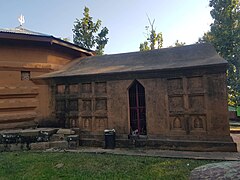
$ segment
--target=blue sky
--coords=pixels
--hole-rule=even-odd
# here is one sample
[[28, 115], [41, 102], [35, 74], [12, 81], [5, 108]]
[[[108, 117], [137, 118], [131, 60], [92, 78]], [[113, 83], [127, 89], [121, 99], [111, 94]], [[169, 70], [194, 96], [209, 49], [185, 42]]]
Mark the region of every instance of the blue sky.
[[120, 0], [116, 1], [112, 0], [40, 0], [1, 0], [0, 13], [0, 28], [13, 28], [19, 26], [18, 18], [22, 13], [24, 16], [26, 21], [24, 25], [25, 28], [38, 32], [54, 35], [56, 37], [66, 37], [72, 39], [72, 32], [73, 24], [76, 18], [82, 18], [84, 6], [90, 7], [90, 15], [93, 16], [94, 20], [98, 19], [102, 20], [102, 25], [107, 27], [109, 30], [109, 41], [105, 49], [105, 53], [109, 54], [135, 51], [139, 51], [139, 44], [145, 40], [145, 26], [149, 25], [147, 15], [149, 16], [151, 20], [155, 19], [155, 26], [157, 31], [163, 33], [163, 46], [166, 47], [174, 44], [177, 39], [188, 44], [194, 43], [202, 36], [204, 32], [208, 31], [212, 20], [210, 15], [209, 0], [147, 0]]

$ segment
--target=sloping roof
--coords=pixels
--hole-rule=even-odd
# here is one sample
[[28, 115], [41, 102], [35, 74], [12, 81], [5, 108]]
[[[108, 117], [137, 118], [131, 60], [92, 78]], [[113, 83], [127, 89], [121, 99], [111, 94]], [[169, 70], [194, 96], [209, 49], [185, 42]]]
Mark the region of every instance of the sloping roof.
[[63, 47], [74, 50], [75, 51], [80, 51], [88, 55], [89, 56], [91, 56], [95, 54], [95, 52], [89, 49], [84, 48], [74, 44], [73, 43], [62, 40], [51, 35], [35, 32], [27, 29], [20, 25], [20, 26], [17, 27], [12, 29], [0, 29], [0, 39], [22, 40], [30, 41], [43, 42], [47, 42], [51, 44], [56, 44], [62, 47]]
[[41, 36], [45, 36], [49, 37], [52, 35], [49, 35], [45, 34], [32, 31], [25, 28], [21, 25], [13, 29], [0, 29], [0, 32], [10, 33], [25, 34], [32, 35]]
[[45, 74], [39, 77], [40, 78], [64, 77], [71, 76], [96, 75], [103, 74], [115, 73], [134, 72], [154, 70], [179, 69], [177, 68], [187, 68], [199, 66], [205, 66], [221, 64], [227, 64], [227, 61], [220, 57], [217, 53], [212, 45], [208, 44], [196, 44], [192, 45], [184, 46], [180, 47], [166, 48], [156, 50], [118, 54], [99, 56], [94, 56], [90, 57], [82, 58], [75, 60], [63, 69], [52, 73]]

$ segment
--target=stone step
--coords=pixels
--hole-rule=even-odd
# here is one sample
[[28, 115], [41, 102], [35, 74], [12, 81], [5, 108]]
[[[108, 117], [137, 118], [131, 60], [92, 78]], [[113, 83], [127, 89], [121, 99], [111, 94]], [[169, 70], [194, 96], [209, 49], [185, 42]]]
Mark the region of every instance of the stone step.
[[71, 135], [76, 134], [74, 133], [76, 132], [71, 129], [64, 129], [62, 128], [58, 130], [57, 133], [58, 134]]
[[49, 142], [49, 148], [62, 149], [68, 149], [68, 142], [64, 140], [62, 141], [55, 141]]

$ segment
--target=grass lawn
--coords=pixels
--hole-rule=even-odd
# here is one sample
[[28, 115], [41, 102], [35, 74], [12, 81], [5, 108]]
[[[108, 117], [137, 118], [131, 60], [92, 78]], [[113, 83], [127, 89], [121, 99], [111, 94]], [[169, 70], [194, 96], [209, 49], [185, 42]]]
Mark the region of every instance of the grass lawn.
[[215, 161], [198, 160], [162, 158], [151, 157], [129, 156], [102, 154], [72, 153], [50, 153], [42, 152], [44, 153], [24, 152], [5, 152], [0, 154], [0, 180], [11, 179], [15, 180], [24, 179], [90, 179], [161, 179], [188, 179], [191, 170], [192, 170], [196, 167]]

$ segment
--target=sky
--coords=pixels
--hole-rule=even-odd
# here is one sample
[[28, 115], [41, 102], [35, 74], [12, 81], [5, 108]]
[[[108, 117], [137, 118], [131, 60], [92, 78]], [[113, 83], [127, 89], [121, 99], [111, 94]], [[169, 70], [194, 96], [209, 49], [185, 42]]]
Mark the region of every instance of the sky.
[[83, 10], [86, 5], [90, 10], [90, 14], [94, 20], [101, 19], [103, 28], [105, 26], [110, 30], [108, 35], [109, 41], [105, 48], [105, 54], [111, 54], [138, 51], [140, 43], [144, 42], [146, 39], [146, 35], [145, 26], [149, 25], [147, 15], [152, 21], [155, 19], [155, 27], [157, 32], [162, 32], [163, 36], [163, 47], [167, 47], [174, 44], [175, 41], [178, 40], [187, 44], [193, 44], [206, 32], [210, 29], [210, 25], [212, 21], [210, 14], [209, 0], [124, 0], [53, 0], [0, 0], [1, 4], [0, 9], [0, 28], [14, 28], [20, 25], [17, 18], [22, 14], [25, 18], [25, 22], [23, 26], [28, 29], [33, 31], [52, 35], [61, 38], [68, 38], [72, 41], [73, 32], [72, 32], [74, 21], [83, 17]]

